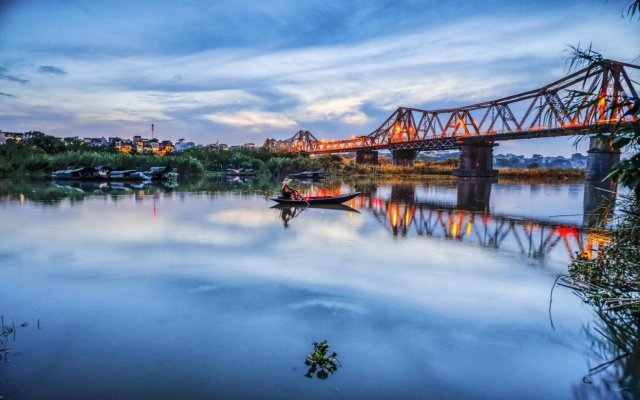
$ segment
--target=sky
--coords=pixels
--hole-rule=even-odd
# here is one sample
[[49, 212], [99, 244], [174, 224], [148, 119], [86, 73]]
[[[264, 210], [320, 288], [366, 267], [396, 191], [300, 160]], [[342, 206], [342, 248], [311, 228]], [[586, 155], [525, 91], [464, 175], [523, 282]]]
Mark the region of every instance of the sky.
[[[288, 0], [256, 1], [150, 0], [101, 2], [73, 0], [0, 0], [0, 130], [19, 132], [37, 130], [58, 136], [148, 136], [153, 122], [157, 138], [176, 140], [182, 138], [199, 143], [262, 144], [266, 138], [286, 139], [301, 129], [310, 131], [320, 139], [343, 139], [372, 132], [399, 106], [432, 109], [466, 105], [534, 89], [567, 75], [568, 46], [591, 45], [608, 58], [639, 64], [640, 21], [621, 18], [628, 0], [513, 1], [509, 0], [466, 1], [396, 0], [312, 1]], [[576, 151], [571, 138], [555, 138], [501, 142], [497, 153], [568, 155]]]

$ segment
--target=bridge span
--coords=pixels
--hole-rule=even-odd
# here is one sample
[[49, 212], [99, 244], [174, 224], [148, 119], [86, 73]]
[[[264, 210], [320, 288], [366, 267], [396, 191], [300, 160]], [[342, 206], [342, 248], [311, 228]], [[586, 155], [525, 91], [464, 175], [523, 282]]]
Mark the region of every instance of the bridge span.
[[[377, 164], [379, 150], [391, 151], [395, 165], [411, 165], [420, 151], [461, 149], [460, 162], [456, 175], [466, 177], [489, 177], [498, 174], [493, 168], [493, 148], [498, 141], [577, 135], [590, 135], [601, 132], [610, 132], [618, 126], [639, 123], [638, 118], [628, 112], [638, 97], [637, 84], [630, 78], [628, 70], [640, 70], [640, 66], [611, 60], [603, 60], [540, 88], [494, 100], [457, 108], [430, 110], [405, 107], [398, 108], [372, 133], [343, 140], [318, 140], [311, 132], [301, 130], [286, 140], [266, 139], [264, 147], [316, 154], [356, 153], [356, 162]], [[587, 175], [587, 180], [602, 180], [619, 158], [619, 154], [612, 152], [609, 145], [600, 143], [591, 138]]]

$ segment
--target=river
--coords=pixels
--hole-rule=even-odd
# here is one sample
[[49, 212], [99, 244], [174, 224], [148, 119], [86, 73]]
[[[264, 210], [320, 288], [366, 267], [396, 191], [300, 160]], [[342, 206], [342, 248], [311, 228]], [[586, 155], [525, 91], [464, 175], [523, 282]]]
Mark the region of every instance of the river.
[[[576, 253], [589, 254], [607, 240], [585, 228], [593, 213], [592, 188], [580, 182], [465, 181], [442, 177], [419, 181], [372, 179], [299, 183], [305, 193], [362, 191], [362, 195], [340, 208], [275, 208], [267, 196], [277, 191], [277, 185], [242, 180], [144, 187], [0, 181], [0, 309], [5, 327], [14, 324], [16, 333], [5, 338], [12, 350], [0, 364], [0, 395], [5, 399], [269, 399], [274, 398], [305, 399], [571, 399], [603, 391], [596, 375], [582, 381], [591, 367], [603, 361], [592, 351], [593, 338], [588, 332], [596, 317], [568, 288], [556, 287], [550, 304], [551, 287]], [[326, 380], [308, 376], [305, 358], [313, 349], [312, 342], [327, 340], [340, 365]]]

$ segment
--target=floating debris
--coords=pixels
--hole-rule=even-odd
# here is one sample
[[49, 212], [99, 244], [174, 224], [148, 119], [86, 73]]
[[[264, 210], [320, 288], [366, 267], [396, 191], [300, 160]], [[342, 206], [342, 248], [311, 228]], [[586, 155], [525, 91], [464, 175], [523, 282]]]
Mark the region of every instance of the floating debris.
[[328, 356], [326, 355], [329, 351], [329, 346], [326, 339], [320, 342], [313, 342], [314, 350], [312, 353], [308, 354], [305, 363], [309, 368], [305, 377], [312, 378], [315, 372], [317, 379], [326, 379], [329, 377], [329, 373], [332, 374], [337, 371], [338, 367], [342, 366], [339, 360], [337, 360], [337, 353], [335, 352]]

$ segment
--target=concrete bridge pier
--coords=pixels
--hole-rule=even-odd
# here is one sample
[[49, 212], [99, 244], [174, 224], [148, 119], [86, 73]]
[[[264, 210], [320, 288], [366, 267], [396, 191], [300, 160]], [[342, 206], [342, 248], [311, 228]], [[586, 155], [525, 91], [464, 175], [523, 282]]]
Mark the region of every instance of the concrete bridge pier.
[[585, 174], [585, 181], [601, 181], [610, 173], [613, 166], [620, 161], [620, 152], [613, 151], [611, 144], [607, 141], [599, 140], [595, 137], [591, 137], [590, 142], [587, 159], [587, 164]]
[[392, 150], [393, 164], [399, 166], [412, 166], [417, 155], [419, 151], [415, 150], [401, 149], [403, 150]]
[[378, 151], [372, 150], [356, 150], [356, 164], [365, 164], [378, 165]]
[[416, 188], [415, 183], [397, 183], [391, 185], [391, 192], [390, 201], [405, 204], [411, 204], [415, 203], [415, 196]]
[[461, 177], [457, 179], [457, 199], [456, 208], [458, 209], [477, 212], [489, 212], [490, 197], [492, 185], [496, 180], [495, 178], [469, 178]]
[[453, 175], [460, 177], [496, 177], [498, 174], [497, 170], [493, 169], [493, 147], [498, 145], [491, 142], [463, 142], [460, 146], [460, 152], [459, 165], [458, 169], [454, 170]]

